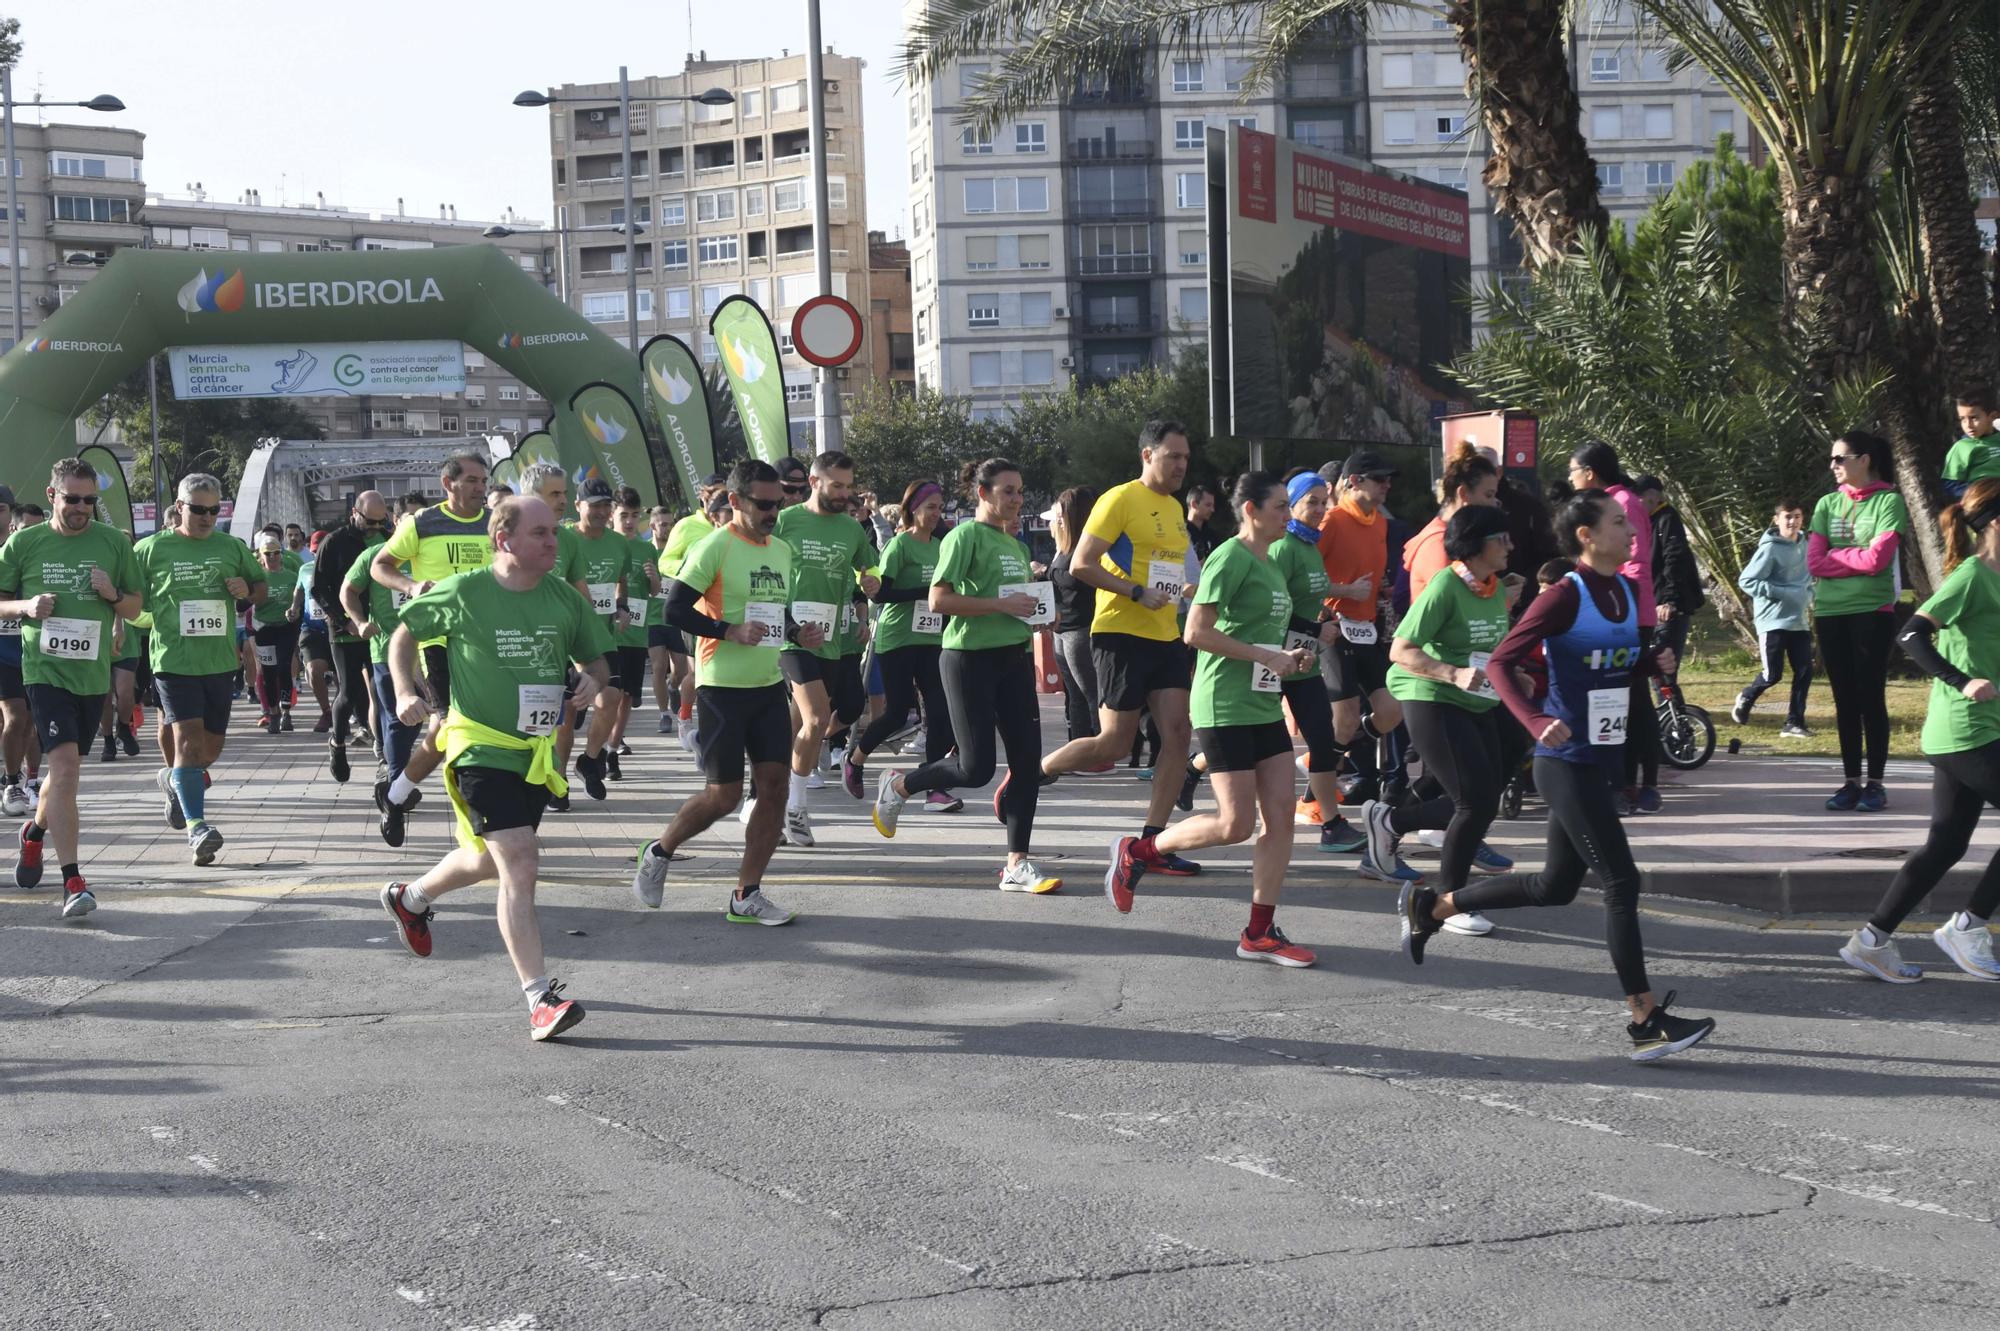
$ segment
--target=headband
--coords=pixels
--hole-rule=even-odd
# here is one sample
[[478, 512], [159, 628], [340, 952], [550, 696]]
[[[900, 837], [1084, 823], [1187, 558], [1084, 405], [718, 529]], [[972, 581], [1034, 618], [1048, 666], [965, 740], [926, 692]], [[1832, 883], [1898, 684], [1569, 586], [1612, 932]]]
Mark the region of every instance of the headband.
[[932, 482], [925, 482], [919, 485], [907, 504], [907, 510], [904, 515], [905, 521], [913, 521], [915, 510], [932, 497], [941, 497], [944, 493], [940, 486]]
[[1327, 483], [1325, 479], [1315, 473], [1302, 473], [1292, 478], [1286, 485], [1289, 503], [1294, 505], [1314, 489], [1326, 487]]

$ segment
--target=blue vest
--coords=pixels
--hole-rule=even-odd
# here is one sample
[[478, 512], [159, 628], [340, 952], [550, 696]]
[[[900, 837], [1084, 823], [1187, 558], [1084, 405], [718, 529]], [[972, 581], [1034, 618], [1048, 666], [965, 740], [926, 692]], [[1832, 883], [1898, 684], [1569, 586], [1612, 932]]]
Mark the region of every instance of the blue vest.
[[[1578, 764], [1596, 763], [1610, 771], [1615, 784], [1623, 784], [1623, 751], [1629, 716], [1613, 704], [1613, 697], [1629, 698], [1632, 675], [1641, 657], [1635, 598], [1630, 580], [1619, 574], [1627, 605], [1625, 618], [1616, 622], [1603, 615], [1582, 575], [1572, 571], [1566, 579], [1576, 585], [1580, 604], [1571, 629], [1543, 641], [1550, 690], [1543, 712], [1564, 722], [1571, 735], [1561, 746], [1536, 745], [1535, 754]], [[1592, 722], [1591, 694], [1601, 693], [1598, 718]]]

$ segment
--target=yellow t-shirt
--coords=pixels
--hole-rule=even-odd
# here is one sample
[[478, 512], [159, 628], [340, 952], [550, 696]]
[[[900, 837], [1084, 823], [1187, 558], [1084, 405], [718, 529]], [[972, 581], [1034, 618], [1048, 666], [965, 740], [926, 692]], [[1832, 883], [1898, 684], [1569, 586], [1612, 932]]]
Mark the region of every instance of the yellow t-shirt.
[[1176, 595], [1158, 609], [1148, 609], [1130, 598], [1099, 590], [1096, 594], [1092, 633], [1117, 633], [1171, 642], [1181, 637], [1177, 614], [1178, 590], [1186, 577], [1186, 556], [1189, 544], [1182, 507], [1176, 496], [1158, 494], [1137, 479], [1110, 489], [1097, 500], [1086, 523], [1085, 532], [1111, 545], [1101, 564], [1121, 577], [1149, 586], [1171, 587]]

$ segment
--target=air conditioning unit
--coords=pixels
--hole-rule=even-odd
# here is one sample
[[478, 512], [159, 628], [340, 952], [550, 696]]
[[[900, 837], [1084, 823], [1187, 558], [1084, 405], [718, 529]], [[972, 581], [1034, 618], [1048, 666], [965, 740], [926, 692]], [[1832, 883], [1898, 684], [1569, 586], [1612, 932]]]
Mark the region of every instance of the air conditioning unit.
[[1067, 307], [1055, 307], [1052, 312], [1053, 318], [1061, 320], [1070, 318], [1070, 313]]
[[839, 380], [845, 380], [849, 379], [851, 375], [851, 367], [843, 366], [835, 368], [835, 377]]
[[610, 114], [608, 110], [591, 110], [586, 113], [586, 119], [589, 123], [598, 124], [606, 123]]
[[1060, 368], [1065, 369], [1074, 369], [1075, 365], [1075, 358], [1072, 356], [1063, 356], [1059, 362]]
[[827, 94], [838, 94], [840, 90], [839, 80], [831, 79], [824, 80], [824, 89]]

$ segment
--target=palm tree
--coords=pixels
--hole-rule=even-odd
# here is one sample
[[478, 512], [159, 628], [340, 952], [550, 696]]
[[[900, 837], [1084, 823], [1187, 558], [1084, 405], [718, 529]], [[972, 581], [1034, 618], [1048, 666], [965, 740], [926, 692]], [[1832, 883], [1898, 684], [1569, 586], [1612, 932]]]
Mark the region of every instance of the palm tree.
[[[1145, 54], [1162, 49], [1191, 54], [1226, 43], [1249, 43], [1255, 52], [1245, 92], [1285, 78], [1292, 58], [1332, 39], [1352, 39], [1373, 9], [1411, 9], [1396, 0], [934, 0], [910, 31], [899, 61], [906, 78], [935, 79], [955, 60], [997, 53], [995, 70], [965, 105], [970, 124], [988, 129], [1028, 109], [1059, 100], [1081, 83], [1126, 75]], [[1499, 212], [1511, 219], [1530, 264], [1541, 265], [1568, 251], [1583, 229], [1607, 225], [1568, 67], [1567, 38], [1576, 0], [1451, 0], [1443, 6], [1468, 69], [1468, 91], [1478, 106], [1493, 149], [1482, 175]]]

